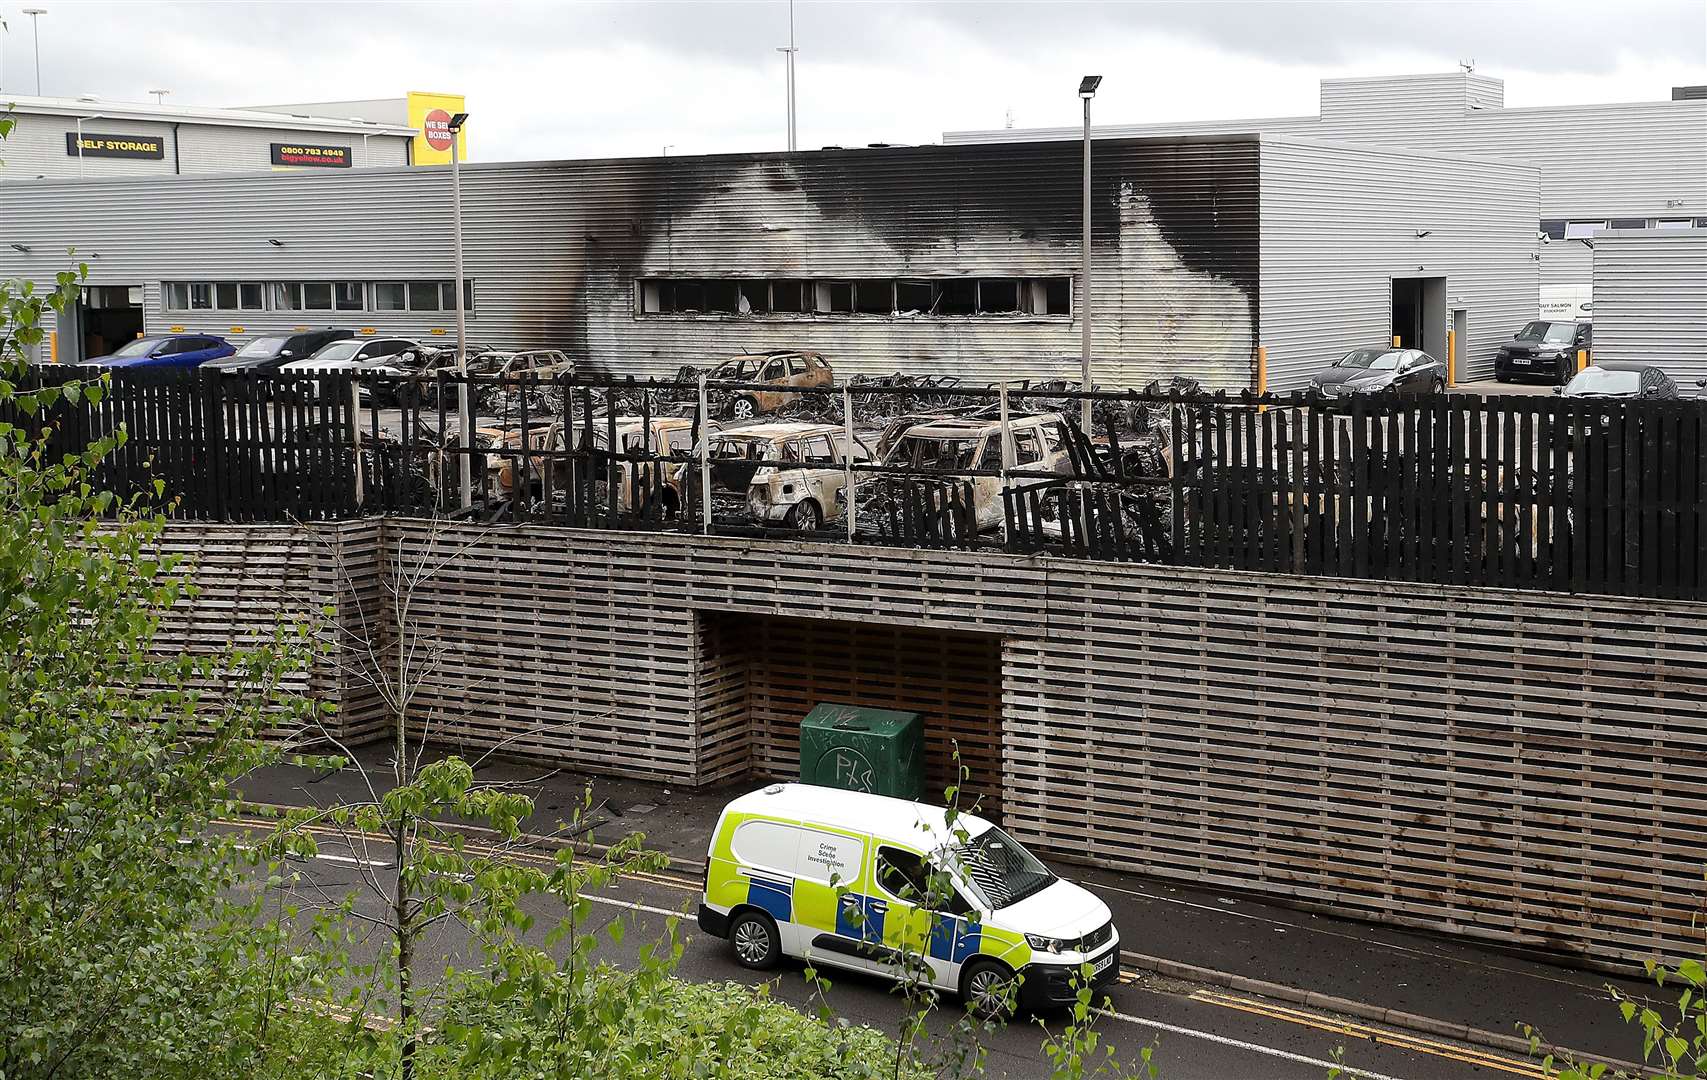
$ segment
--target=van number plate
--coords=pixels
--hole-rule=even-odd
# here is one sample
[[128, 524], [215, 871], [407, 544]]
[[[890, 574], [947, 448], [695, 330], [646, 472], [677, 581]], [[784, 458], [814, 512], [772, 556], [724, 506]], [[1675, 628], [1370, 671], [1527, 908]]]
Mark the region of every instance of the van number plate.
[[1093, 976], [1101, 973], [1109, 967], [1115, 959], [1115, 956], [1112, 952], [1093, 964], [1092, 971]]

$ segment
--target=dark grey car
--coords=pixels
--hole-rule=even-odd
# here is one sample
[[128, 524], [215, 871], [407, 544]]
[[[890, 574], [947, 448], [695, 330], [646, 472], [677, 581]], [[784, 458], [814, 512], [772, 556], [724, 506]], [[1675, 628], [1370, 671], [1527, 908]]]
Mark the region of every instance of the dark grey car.
[[1439, 393], [1445, 390], [1446, 373], [1444, 364], [1421, 350], [1372, 347], [1351, 350], [1328, 368], [1313, 377], [1310, 388], [1328, 397], [1388, 391], [1409, 394]]
[[306, 358], [331, 342], [355, 337], [354, 331], [347, 329], [325, 329], [314, 331], [291, 333], [267, 334], [255, 338], [241, 346], [233, 355], [205, 364], [206, 369], [227, 372], [273, 370], [289, 362]]
[[1564, 386], [1555, 389], [1555, 393], [1566, 398], [1668, 400], [1675, 400], [1683, 396], [1675, 382], [1658, 366], [1638, 363], [1604, 362], [1582, 369]]
[[1561, 384], [1568, 382], [1577, 370], [1577, 351], [1592, 348], [1592, 326], [1585, 322], [1550, 320], [1535, 320], [1528, 323], [1511, 339], [1500, 346], [1495, 356], [1495, 376], [1501, 382], [1523, 379], [1534, 379]]

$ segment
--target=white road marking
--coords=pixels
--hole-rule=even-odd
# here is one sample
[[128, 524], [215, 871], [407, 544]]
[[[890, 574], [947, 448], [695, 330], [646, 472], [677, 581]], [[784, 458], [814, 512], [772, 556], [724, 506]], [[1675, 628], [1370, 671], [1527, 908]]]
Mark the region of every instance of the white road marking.
[[625, 901], [593, 894], [582, 894], [583, 898], [593, 902], [639, 911], [643, 911], [673, 917], [687, 917], [683, 911], [674, 911], [654, 906]]
[[[1190, 1038], [1194, 1038], [1267, 1056], [1304, 1064], [1327, 1070], [1336, 1067], [1333, 1062], [1224, 1036], [1139, 1017], [1113, 1010], [1104, 1010], [1102, 1014], [1127, 1023], [1148, 1027]], [[1365, 1080], [1400, 1080], [1396, 1077], [1344, 1065], [1341, 1070], [1341, 1075], [1361, 1077]]]

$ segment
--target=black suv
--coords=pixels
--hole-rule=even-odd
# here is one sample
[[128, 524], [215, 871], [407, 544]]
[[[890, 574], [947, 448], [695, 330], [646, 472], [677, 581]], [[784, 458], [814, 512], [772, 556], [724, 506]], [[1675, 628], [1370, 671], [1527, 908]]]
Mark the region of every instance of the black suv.
[[1528, 323], [1510, 340], [1499, 347], [1495, 360], [1495, 377], [1502, 382], [1537, 378], [1558, 385], [1568, 382], [1577, 370], [1577, 352], [1592, 347], [1592, 327], [1586, 322], [1551, 320], [1536, 320]]
[[356, 337], [354, 331], [347, 329], [326, 329], [308, 332], [264, 334], [253, 339], [242, 346], [233, 355], [203, 365], [209, 369], [229, 373], [243, 371], [273, 370], [291, 361], [305, 359], [330, 342]]

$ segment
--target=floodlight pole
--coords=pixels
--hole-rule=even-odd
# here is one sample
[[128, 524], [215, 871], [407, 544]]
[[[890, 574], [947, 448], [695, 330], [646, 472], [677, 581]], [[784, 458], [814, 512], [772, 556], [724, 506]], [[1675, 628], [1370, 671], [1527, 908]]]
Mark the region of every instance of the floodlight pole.
[[39, 16], [46, 13], [46, 9], [34, 8], [22, 9], [23, 13], [31, 16], [33, 44], [36, 97], [42, 96], [41, 70], [39, 46]]
[[[464, 276], [459, 144], [461, 125], [454, 120], [450, 127], [451, 143], [451, 170], [453, 209], [453, 242], [457, 368], [460, 377], [458, 399], [459, 430], [463, 452], [459, 457], [460, 505], [465, 509], [472, 506], [472, 453], [474, 436], [467, 379], [466, 320], [464, 290]], [[465, 123], [467, 114], [457, 114]]]
[[785, 48], [778, 48], [777, 51], [786, 55], [787, 132], [787, 150], [791, 152], [797, 150], [797, 117], [796, 106], [795, 57], [798, 51], [795, 44], [794, 25], [794, 7], [793, 0], [789, 0], [789, 45]]
[[[1088, 395], [1092, 386], [1091, 191], [1091, 102], [1101, 80], [1101, 76], [1087, 76], [1081, 81], [1080, 94], [1083, 104], [1082, 230], [1081, 311], [1081, 392]], [[1081, 400], [1081, 427], [1088, 439], [1092, 433], [1092, 400], [1087, 396]]]

